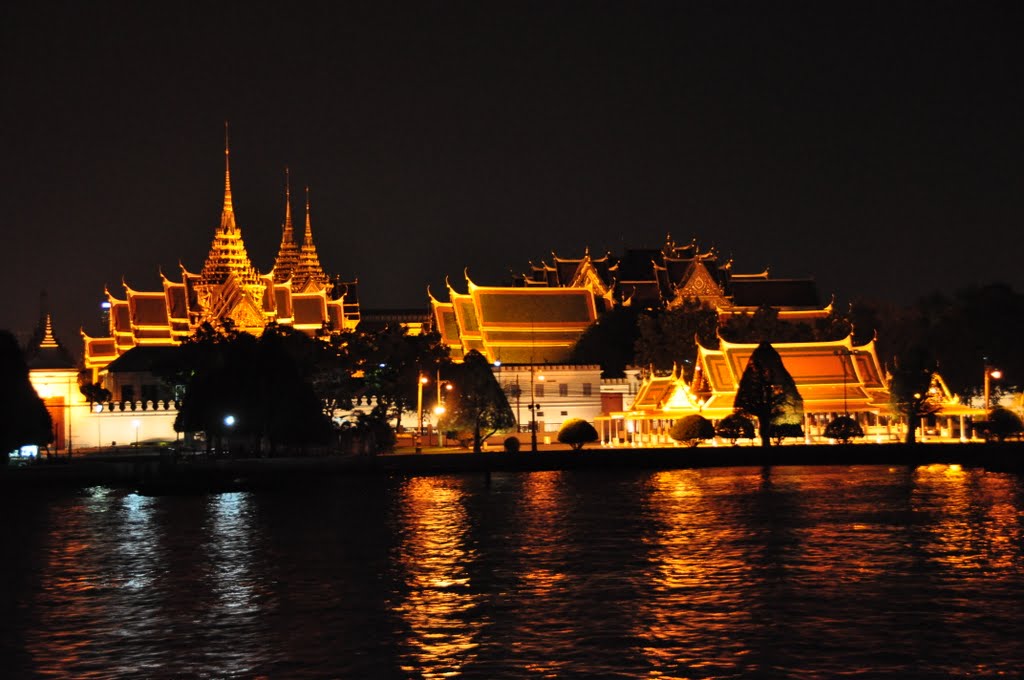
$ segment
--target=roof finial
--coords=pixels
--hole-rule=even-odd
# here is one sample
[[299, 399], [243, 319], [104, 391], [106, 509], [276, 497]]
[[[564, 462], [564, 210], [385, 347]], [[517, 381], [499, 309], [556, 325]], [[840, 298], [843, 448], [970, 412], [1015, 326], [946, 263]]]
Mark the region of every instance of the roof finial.
[[286, 207], [284, 231], [284, 238], [289, 242], [293, 242], [293, 229], [290, 205], [290, 172], [287, 165], [285, 169], [286, 175]]
[[305, 209], [305, 221], [304, 246], [313, 246], [311, 227], [310, 204], [310, 190], [308, 186], [305, 189], [306, 198]]

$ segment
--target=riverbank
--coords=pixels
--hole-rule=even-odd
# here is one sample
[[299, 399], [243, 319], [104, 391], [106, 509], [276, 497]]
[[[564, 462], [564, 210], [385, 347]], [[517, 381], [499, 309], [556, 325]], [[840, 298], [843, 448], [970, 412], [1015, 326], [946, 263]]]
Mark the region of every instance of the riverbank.
[[587, 448], [580, 452], [553, 447], [534, 452], [507, 453], [500, 451], [477, 453], [449, 450], [402, 451], [378, 456], [238, 459], [197, 457], [175, 458], [163, 453], [142, 451], [130, 454], [81, 456], [70, 459], [43, 460], [27, 465], [0, 469], [0, 488], [5, 492], [46, 488], [62, 489], [101, 486], [128, 488], [151, 493], [195, 493], [263, 487], [312, 485], [340, 475], [424, 475], [582, 469], [642, 468], [651, 469], [763, 466], [854, 465], [886, 465], [913, 466], [945, 464], [1003, 472], [1024, 473], [1024, 444], [1018, 442], [999, 444], [920, 444], [912, 446], [896, 444], [760, 447]]

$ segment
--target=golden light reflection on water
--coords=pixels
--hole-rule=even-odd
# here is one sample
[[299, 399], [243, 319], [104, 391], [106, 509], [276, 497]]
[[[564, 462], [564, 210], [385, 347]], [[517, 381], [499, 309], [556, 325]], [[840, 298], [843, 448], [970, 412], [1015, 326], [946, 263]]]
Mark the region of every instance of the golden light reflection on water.
[[468, 538], [469, 524], [463, 500], [465, 494], [458, 480], [421, 477], [408, 480], [401, 490], [401, 514], [405, 522], [401, 528], [402, 538], [396, 556], [405, 578], [403, 599], [392, 607], [408, 628], [408, 660], [401, 670], [427, 678], [458, 676], [464, 667], [474, 661], [482, 622], [475, 617], [480, 596], [473, 591], [468, 566], [476, 557]]
[[[651, 585], [648, 598], [641, 601], [641, 618], [646, 628], [635, 632], [643, 642], [643, 650], [652, 668], [651, 677], [672, 677], [679, 668], [708, 670], [708, 666], [732, 667], [748, 652], [731, 632], [749, 625], [751, 613], [738, 596], [751, 571], [748, 556], [736, 547], [742, 538], [726, 525], [715, 502], [715, 494], [705, 491], [706, 474], [696, 470], [677, 470], [653, 473], [647, 491], [647, 513], [656, 527], [648, 539]], [[756, 476], [731, 480], [742, 489], [757, 485]]]
[[960, 575], [985, 579], [990, 572], [1022, 567], [1019, 548], [1024, 537], [1013, 478], [1006, 475], [989, 474], [980, 469], [964, 470], [958, 465], [932, 465], [919, 467], [915, 472], [915, 491], [911, 500], [916, 510], [932, 514], [932, 520], [928, 525], [931, 540], [925, 547], [932, 560], [948, 568], [969, 573]]
[[254, 549], [252, 543], [252, 520], [251, 495], [246, 493], [225, 493], [210, 496], [208, 502], [208, 539], [206, 543], [207, 559], [207, 579], [210, 590], [228, 612], [246, 613], [251, 614], [258, 611], [251, 570]]

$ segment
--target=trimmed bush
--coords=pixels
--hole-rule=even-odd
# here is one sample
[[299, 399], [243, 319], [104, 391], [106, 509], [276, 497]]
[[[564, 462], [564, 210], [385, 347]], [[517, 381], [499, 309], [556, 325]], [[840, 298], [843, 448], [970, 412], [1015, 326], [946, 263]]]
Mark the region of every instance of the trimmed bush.
[[989, 412], [987, 421], [975, 423], [975, 432], [988, 440], [995, 439], [1002, 442], [1009, 436], [1020, 433], [1024, 428], [1021, 418], [1011, 411], [998, 407]]
[[683, 418], [675, 422], [669, 432], [669, 436], [676, 441], [685, 443], [692, 447], [697, 446], [701, 440], [712, 439], [715, 435], [715, 430], [711, 422], [702, 416], [695, 414]]
[[598, 441], [599, 436], [595, 428], [588, 422], [582, 419], [577, 418], [573, 418], [565, 421], [559, 431], [556, 439], [561, 443], [569, 445], [574, 450], [581, 450], [586, 443], [590, 443]]
[[718, 427], [714, 429], [716, 434], [724, 439], [728, 439], [730, 443], [736, 443], [736, 439], [754, 439], [754, 421], [741, 414], [735, 413], [727, 416], [718, 422]]
[[826, 425], [824, 432], [825, 436], [830, 439], [834, 439], [847, 444], [851, 439], [865, 436], [858, 422], [849, 416], [839, 416]]
[[737, 413], [733, 413], [719, 421], [716, 431], [717, 435], [730, 441], [734, 445], [738, 439], [753, 439], [754, 435], [754, 424], [752, 420], [741, 414]]
[[509, 453], [514, 454], [519, 452], [521, 444], [519, 438], [512, 436], [505, 438], [503, 444], [505, 453]]
[[772, 424], [770, 430], [772, 438], [776, 444], [781, 444], [782, 440], [789, 437], [798, 438], [803, 438], [805, 434], [800, 424], [788, 423]]

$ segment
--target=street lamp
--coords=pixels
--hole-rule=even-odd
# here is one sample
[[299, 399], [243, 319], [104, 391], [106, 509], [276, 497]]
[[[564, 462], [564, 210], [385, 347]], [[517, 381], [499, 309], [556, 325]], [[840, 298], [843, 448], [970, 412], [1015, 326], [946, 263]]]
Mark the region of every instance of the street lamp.
[[421, 447], [422, 427], [423, 388], [428, 382], [428, 378], [420, 373], [418, 380], [417, 420], [417, 430], [415, 446], [416, 453], [420, 453], [422, 449]]
[[[539, 406], [535, 400], [536, 396], [535, 379], [535, 366], [531, 363], [530, 369], [531, 385], [531, 401], [528, 407], [531, 413], [531, 452], [537, 452], [537, 422], [536, 417]], [[543, 381], [545, 376], [541, 375], [536, 377], [536, 380]]]
[[986, 362], [984, 376], [984, 396], [983, 407], [987, 412], [990, 408], [990, 383], [991, 379], [998, 380], [1002, 379], [1002, 373], [1000, 369], [993, 367]]

